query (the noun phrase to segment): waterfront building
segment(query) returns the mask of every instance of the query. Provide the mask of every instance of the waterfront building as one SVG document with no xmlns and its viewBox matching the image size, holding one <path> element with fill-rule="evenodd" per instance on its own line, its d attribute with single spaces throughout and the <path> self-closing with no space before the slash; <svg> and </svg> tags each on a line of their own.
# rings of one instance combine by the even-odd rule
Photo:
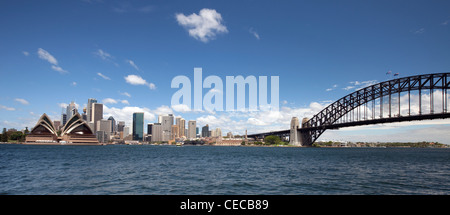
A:
<svg viewBox="0 0 450 215">
<path fill-rule="evenodd" d="M 119 132 L 123 132 L 124 131 L 125 123 L 124 121 L 119 121 L 117 127 L 117 131 Z"/>
<path fill-rule="evenodd" d="M 181 137 L 186 136 L 185 129 L 186 131 L 185 126 L 186 122 L 185 119 L 184 119 L 180 117 L 177 118 L 176 119 L 176 124 L 178 127 L 178 136 L 176 137 Z"/>
<path fill-rule="evenodd" d="M 133 130 L 132 136 L 132 140 L 142 141 L 144 136 L 144 114 L 143 112 L 139 112 L 137 113 L 133 113 L 133 125 L 132 132 Z"/>
<path fill-rule="evenodd" d="M 206 125 L 202 127 L 202 135 L 200 136 L 205 137 L 210 137 L 209 126 L 207 123 Z"/>
<path fill-rule="evenodd" d="M 125 126 L 123 132 L 123 138 L 128 137 L 126 136 L 130 135 L 130 128 L 127 126 Z"/>
<path fill-rule="evenodd" d="M 190 139 L 195 139 L 196 137 L 196 121 L 191 120 L 189 121 L 188 122 L 188 134 L 187 138 Z"/>
<path fill-rule="evenodd" d="M 103 104 L 99 103 L 93 103 L 92 106 L 92 121 L 94 124 L 94 131 L 96 131 L 97 125 L 99 120 L 103 119 Z"/>
<path fill-rule="evenodd" d="M 54 126 L 57 131 L 61 129 L 61 121 L 55 120 L 54 122 L 53 120 Z"/>
<path fill-rule="evenodd" d="M 71 103 L 67 106 L 66 111 L 67 119 L 70 119 L 74 114 L 78 112 L 76 108 L 76 106 L 74 102 L 72 100 Z"/>
<path fill-rule="evenodd" d="M 149 123 L 147 129 L 148 127 L 148 134 L 151 135 L 151 140 L 152 142 L 163 141 L 162 136 L 162 127 L 161 123 Z"/>
<path fill-rule="evenodd" d="M 61 126 L 64 126 L 67 122 L 67 114 L 66 113 L 62 113 L 61 116 L 61 124 L 62 122 Z"/>
<path fill-rule="evenodd" d="M 179 130 L 178 125 L 172 125 L 171 135 L 171 139 L 169 140 L 176 140 L 174 139 L 179 138 Z"/>
<path fill-rule="evenodd" d="M 90 128 L 82 118 L 79 113 L 75 113 L 67 122 L 63 127 L 59 136 L 54 125 L 48 116 L 44 113 L 40 118 L 35 126 L 27 136 L 25 142 L 28 144 L 57 144 L 90 145 L 95 145 L 100 144 Z"/>
<path fill-rule="evenodd" d="M 93 121 L 92 114 L 93 116 L 92 111 L 92 104 L 97 103 L 97 100 L 93 98 L 89 98 L 88 101 L 86 111 L 87 116 L 87 120 L 88 122 L 92 122 Z"/>
<path fill-rule="evenodd" d="M 110 130 L 111 133 L 115 133 L 116 131 L 116 127 L 115 118 L 114 120 L 113 116 L 111 116 L 107 119 L 110 121 L 111 121 L 111 125 Z"/>
<path fill-rule="evenodd" d="M 98 121 L 96 131 L 103 131 L 109 133 L 111 133 L 111 122 L 112 124 L 111 120 L 108 120 L 102 119 Z"/>
<path fill-rule="evenodd" d="M 173 114 L 169 114 L 166 116 L 162 116 L 158 118 L 161 118 L 161 122 L 160 122 L 162 126 L 163 132 L 163 141 L 168 141 L 171 139 L 172 135 L 171 136 L 172 130 L 172 125 L 174 125 L 174 118 Z"/>
</svg>

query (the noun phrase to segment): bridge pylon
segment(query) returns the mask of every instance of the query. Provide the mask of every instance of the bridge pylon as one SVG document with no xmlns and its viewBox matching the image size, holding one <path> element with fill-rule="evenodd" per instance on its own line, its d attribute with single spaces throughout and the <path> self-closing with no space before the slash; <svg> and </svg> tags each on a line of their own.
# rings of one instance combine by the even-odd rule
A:
<svg viewBox="0 0 450 215">
<path fill-rule="evenodd" d="M 301 131 L 299 121 L 297 117 L 293 117 L 291 120 L 290 134 L 289 139 L 290 137 L 290 144 L 296 146 L 311 146 L 312 144 L 308 137 L 308 131 Z M 303 118 L 302 121 L 302 128 L 304 128 L 308 127 L 308 123 L 306 123 L 310 120 L 307 118 Z"/>
</svg>

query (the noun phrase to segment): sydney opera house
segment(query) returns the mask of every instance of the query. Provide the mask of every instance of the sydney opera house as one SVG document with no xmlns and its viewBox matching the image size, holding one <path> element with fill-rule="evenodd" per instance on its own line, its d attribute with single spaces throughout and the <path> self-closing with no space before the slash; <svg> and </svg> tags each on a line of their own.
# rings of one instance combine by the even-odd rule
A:
<svg viewBox="0 0 450 215">
<path fill-rule="evenodd" d="M 84 121 L 79 113 L 74 114 L 67 122 L 61 130 L 60 132 L 56 130 L 55 126 L 48 116 L 44 113 L 40 118 L 37 123 L 35 127 L 31 130 L 30 134 L 26 138 L 26 144 L 53 144 L 58 145 L 62 144 L 73 145 L 99 145 L 99 142 L 86 122 Z"/>
</svg>

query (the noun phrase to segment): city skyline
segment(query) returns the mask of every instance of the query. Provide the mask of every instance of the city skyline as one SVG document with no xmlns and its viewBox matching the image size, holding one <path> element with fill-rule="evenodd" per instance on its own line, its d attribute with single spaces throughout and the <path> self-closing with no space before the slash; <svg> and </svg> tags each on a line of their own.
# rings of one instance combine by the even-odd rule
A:
<svg viewBox="0 0 450 215">
<path fill-rule="evenodd" d="M 206 125 L 236 134 L 289 129 L 291 117 L 311 117 L 330 103 L 359 88 L 390 79 L 425 73 L 449 72 L 450 29 L 449 2 L 401 1 L 397 2 L 385 1 L 370 2 L 346 1 L 323 4 L 316 2 L 290 1 L 280 4 L 270 1 L 192 2 L 86 1 L 71 2 L 27 1 L 25 5 L 16 1 L 0 3 L 0 25 L 8 30 L 0 34 L 0 70 L 3 75 L 0 83 L 3 94 L 0 98 L 0 127 L 22 129 L 26 127 L 32 128 L 44 112 L 53 120 L 60 119 L 62 111 L 69 113 L 66 108 L 73 101 L 78 110 L 88 106 L 88 98 L 96 98 L 95 103 L 103 104 L 103 119 L 113 116 L 116 121 L 123 121 L 131 128 L 133 112 L 144 112 L 144 125 L 158 121 L 158 116 L 172 114 L 174 118 L 181 117 L 187 121 L 194 120 L 200 128 Z M 177 89 L 171 88 L 170 81 L 179 74 L 192 78 L 196 67 L 203 68 L 204 77 L 215 75 L 223 79 L 227 76 L 280 76 L 280 111 L 194 111 L 182 106 L 171 107 L 170 98 Z M 433 120 L 357 127 L 325 132 L 322 139 L 348 140 L 399 141 L 437 141 L 449 144 L 450 120 Z"/>
</svg>

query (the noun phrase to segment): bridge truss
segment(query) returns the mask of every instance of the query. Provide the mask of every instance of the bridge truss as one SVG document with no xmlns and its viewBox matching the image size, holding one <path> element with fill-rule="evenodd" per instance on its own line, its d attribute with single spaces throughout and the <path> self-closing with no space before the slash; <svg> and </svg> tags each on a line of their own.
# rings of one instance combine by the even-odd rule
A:
<svg viewBox="0 0 450 215">
<path fill-rule="evenodd" d="M 449 79 L 450 73 L 438 73 L 436 74 L 429 74 L 412 76 L 381 82 L 358 90 L 341 98 L 328 106 L 304 123 L 300 129 L 304 144 L 308 145 L 314 143 L 326 129 L 334 129 L 344 127 L 373 124 L 391 122 L 410 121 L 417 120 L 443 118 L 449 118 L 448 107 L 448 97 L 447 90 L 450 84 Z M 419 94 L 411 94 L 416 90 Z"/>
</svg>

